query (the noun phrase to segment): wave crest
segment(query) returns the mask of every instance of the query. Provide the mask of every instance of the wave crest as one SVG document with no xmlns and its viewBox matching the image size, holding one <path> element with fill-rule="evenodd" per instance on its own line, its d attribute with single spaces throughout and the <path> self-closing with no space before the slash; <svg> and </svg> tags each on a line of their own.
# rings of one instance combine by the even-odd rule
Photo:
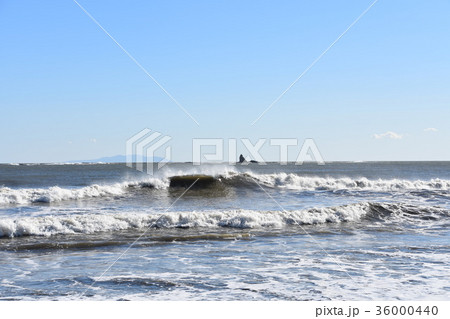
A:
<svg viewBox="0 0 450 319">
<path fill-rule="evenodd" d="M 366 190 L 381 191 L 436 190 L 450 190 L 450 180 L 432 179 L 427 181 L 421 180 L 406 180 L 398 179 L 384 180 L 386 179 L 371 180 L 364 177 L 358 178 L 351 178 L 345 177 L 341 178 L 309 177 L 290 173 L 264 174 L 260 174 L 246 173 L 249 177 L 253 178 L 259 182 L 269 186 L 311 191 L 316 190 Z"/>
<path fill-rule="evenodd" d="M 128 213 L 114 214 L 80 214 L 57 216 L 53 215 L 36 217 L 25 217 L 16 219 L 6 218 L 0 220 L 0 237 L 41 236 L 48 236 L 64 234 L 90 234 L 100 232 L 109 232 L 133 229 L 143 229 L 148 227 L 163 228 L 235 228 L 239 229 L 258 228 L 281 228 L 291 225 L 310 225 L 330 223 L 357 222 L 363 219 L 385 221 L 391 219 L 402 222 L 411 221 L 415 223 L 419 220 L 439 219 L 443 216 L 450 216 L 449 212 L 441 208 L 420 207 L 397 204 L 366 203 L 361 203 L 332 207 L 315 208 L 303 210 L 287 211 L 268 211 L 246 210 L 241 209 L 220 211 L 168 212 L 160 214 Z"/>
<path fill-rule="evenodd" d="M 123 185 L 118 184 L 104 186 L 96 185 L 75 189 L 62 188 L 57 186 L 46 188 L 35 188 L 13 189 L 6 187 L 0 188 L 0 204 L 21 204 L 36 203 L 40 202 L 45 203 L 68 200 L 75 200 L 85 198 L 100 197 L 116 195 L 121 195 L 125 192 Z"/>
<path fill-rule="evenodd" d="M 425 180 L 407 180 L 397 179 L 387 180 L 383 179 L 371 180 L 363 177 L 359 178 L 334 178 L 301 176 L 293 173 L 257 174 L 250 172 L 243 173 L 227 172 L 222 175 L 201 175 L 209 176 L 217 182 L 215 185 L 221 185 L 225 187 L 256 187 L 255 181 L 266 186 L 303 191 L 359 191 L 392 192 L 437 191 L 450 192 L 450 180 L 437 179 Z M 123 195 L 136 189 L 148 188 L 165 189 L 171 187 L 171 179 L 176 176 L 195 176 L 181 174 L 162 177 L 152 177 L 145 180 L 117 183 L 109 185 L 93 185 L 80 188 L 64 188 L 56 186 L 48 188 L 26 188 L 14 189 L 6 187 L 0 187 L 0 204 L 11 204 L 48 203 L 69 200 L 77 200 L 85 198 L 107 197 Z M 447 196 L 448 192 L 442 195 Z"/>
</svg>

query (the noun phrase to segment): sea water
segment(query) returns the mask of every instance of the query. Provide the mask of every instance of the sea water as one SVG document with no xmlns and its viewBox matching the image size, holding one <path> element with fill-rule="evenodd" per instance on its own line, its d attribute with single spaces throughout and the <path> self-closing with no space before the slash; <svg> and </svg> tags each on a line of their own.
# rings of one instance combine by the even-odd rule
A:
<svg viewBox="0 0 450 319">
<path fill-rule="evenodd" d="M 194 166 L 190 163 L 170 163 L 152 176 L 137 171 L 122 164 L 76 164 L 68 165 L 42 164 L 0 165 L 0 299 L 7 300 L 257 300 L 394 300 L 450 299 L 450 230 L 450 162 L 367 162 L 349 163 L 337 162 L 324 165 L 306 164 L 229 165 L 225 164 Z M 183 187 L 171 185 L 172 177 L 187 175 L 213 176 L 213 182 Z"/>
</svg>

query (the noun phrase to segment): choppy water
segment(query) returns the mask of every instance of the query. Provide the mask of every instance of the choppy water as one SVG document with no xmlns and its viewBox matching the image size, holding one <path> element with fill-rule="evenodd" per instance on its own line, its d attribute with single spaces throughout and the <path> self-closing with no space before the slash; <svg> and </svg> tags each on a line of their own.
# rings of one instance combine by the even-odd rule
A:
<svg viewBox="0 0 450 319">
<path fill-rule="evenodd" d="M 50 165 L 0 165 L 0 299 L 39 299 L 264 300 L 297 300 L 448 299 L 450 295 L 449 265 L 450 257 L 450 162 L 328 163 L 322 167 L 315 164 L 281 166 L 277 164 L 240 166 L 214 165 L 170 164 L 153 177 L 118 164 Z M 186 187 L 171 181 L 172 176 L 207 174 L 213 178 L 199 181 L 185 193 Z"/>
</svg>

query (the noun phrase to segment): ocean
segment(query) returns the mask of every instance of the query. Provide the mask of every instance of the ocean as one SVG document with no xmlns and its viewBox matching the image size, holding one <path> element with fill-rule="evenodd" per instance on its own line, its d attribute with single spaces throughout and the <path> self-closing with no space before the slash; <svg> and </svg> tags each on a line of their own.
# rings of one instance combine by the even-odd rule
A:
<svg viewBox="0 0 450 319">
<path fill-rule="evenodd" d="M 0 300 L 448 300 L 450 296 L 450 162 L 332 162 L 322 166 L 313 163 L 280 165 L 275 163 L 242 165 L 170 163 L 151 176 L 120 164 L 0 164 Z M 196 175 L 191 178 L 176 177 Z"/>
</svg>

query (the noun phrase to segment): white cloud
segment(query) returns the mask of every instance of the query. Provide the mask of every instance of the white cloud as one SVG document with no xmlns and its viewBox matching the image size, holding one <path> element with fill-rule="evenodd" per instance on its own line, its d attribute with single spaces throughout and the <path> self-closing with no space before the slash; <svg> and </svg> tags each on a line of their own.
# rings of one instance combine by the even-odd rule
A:
<svg viewBox="0 0 450 319">
<path fill-rule="evenodd" d="M 98 141 L 94 138 L 92 138 L 91 137 L 90 142 L 95 143 Z"/>
<path fill-rule="evenodd" d="M 439 130 L 435 128 L 425 128 L 424 131 L 427 132 L 436 132 Z"/>
<path fill-rule="evenodd" d="M 385 138 L 394 139 L 402 139 L 403 137 L 403 135 L 390 131 L 387 132 L 379 134 L 375 134 L 372 136 L 376 139 L 381 139 Z"/>
</svg>

